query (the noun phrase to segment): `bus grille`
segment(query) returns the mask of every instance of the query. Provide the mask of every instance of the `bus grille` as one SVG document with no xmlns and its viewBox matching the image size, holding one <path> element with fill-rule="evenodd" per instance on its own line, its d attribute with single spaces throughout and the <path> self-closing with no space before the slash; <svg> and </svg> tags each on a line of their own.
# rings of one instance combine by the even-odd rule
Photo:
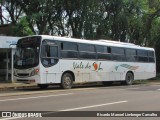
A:
<svg viewBox="0 0 160 120">
<path fill-rule="evenodd" d="M 20 73 L 16 75 L 20 76 L 29 76 L 29 74 L 27 73 Z"/>
</svg>

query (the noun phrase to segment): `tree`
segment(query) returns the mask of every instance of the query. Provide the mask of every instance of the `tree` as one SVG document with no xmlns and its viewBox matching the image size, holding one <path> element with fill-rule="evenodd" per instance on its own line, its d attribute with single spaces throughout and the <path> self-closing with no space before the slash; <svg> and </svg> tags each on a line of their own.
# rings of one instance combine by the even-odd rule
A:
<svg viewBox="0 0 160 120">
<path fill-rule="evenodd" d="M 1 3 L 8 12 L 10 16 L 6 21 L 16 24 L 19 20 L 22 15 L 26 16 L 26 20 L 30 29 L 31 29 L 34 34 L 47 34 L 65 36 L 69 36 L 77 38 L 96 39 L 110 39 L 118 41 L 135 43 L 136 44 L 147 46 L 154 46 L 155 42 L 156 34 L 151 31 L 159 29 L 155 26 L 158 24 L 160 13 L 160 4 L 159 0 L 145 0 L 141 1 L 137 0 L 93 0 L 89 1 L 83 0 L 35 0 L 37 1 L 29 0 L 7 0 L 3 2 L 1 1 Z M 1 23 L 3 23 L 4 19 L 1 19 Z"/>
<path fill-rule="evenodd" d="M 24 36 L 33 35 L 33 33 L 31 29 L 29 28 L 28 23 L 26 19 L 26 17 L 22 17 L 19 21 L 19 23 L 18 21 L 14 27 L 13 26 L 12 35 L 15 36 Z"/>
<path fill-rule="evenodd" d="M 5 24 L 4 23 L 5 20 L 7 24 L 8 23 L 16 24 L 16 23 L 22 14 L 23 14 L 22 11 L 21 7 L 19 7 L 15 1 L 16 0 L 0 0 L 0 5 L 1 3 L 0 10 L 1 15 L 0 13 L 1 24 Z M 4 8 L 9 15 L 9 19 L 8 17 L 3 15 L 2 12 L 3 11 L 2 6 Z"/>
<path fill-rule="evenodd" d="M 144 21 L 145 24 L 143 25 L 145 26 L 144 29 L 144 34 L 143 38 L 144 38 L 146 39 L 145 44 L 147 46 L 153 47 L 153 46 L 155 42 L 153 39 L 154 38 L 151 31 L 153 27 L 154 26 L 156 29 L 157 27 L 155 26 L 154 25 L 156 23 L 154 22 L 157 18 L 159 22 L 160 18 L 159 20 L 160 14 L 160 1 L 158 0 L 148 0 L 148 11 L 146 17 L 146 19 Z"/>
</svg>

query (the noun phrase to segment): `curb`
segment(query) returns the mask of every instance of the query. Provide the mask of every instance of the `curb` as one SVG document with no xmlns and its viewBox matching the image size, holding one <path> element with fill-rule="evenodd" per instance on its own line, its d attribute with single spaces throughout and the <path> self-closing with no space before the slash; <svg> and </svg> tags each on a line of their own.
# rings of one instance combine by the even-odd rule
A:
<svg viewBox="0 0 160 120">
<path fill-rule="evenodd" d="M 22 88 L 29 87 L 38 86 L 34 84 L 30 85 L 32 84 L 26 84 L 12 83 L 6 83 L 8 84 L 3 84 L 0 86 L 0 90 L 6 89 L 4 90 L 9 89 L 13 89 Z"/>
</svg>

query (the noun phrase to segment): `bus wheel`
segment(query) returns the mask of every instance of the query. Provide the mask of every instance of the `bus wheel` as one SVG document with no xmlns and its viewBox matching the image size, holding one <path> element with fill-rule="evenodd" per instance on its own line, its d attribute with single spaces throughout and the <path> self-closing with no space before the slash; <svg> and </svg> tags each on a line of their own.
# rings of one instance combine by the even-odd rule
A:
<svg viewBox="0 0 160 120">
<path fill-rule="evenodd" d="M 125 82 L 124 81 L 125 85 L 132 85 L 132 83 L 134 79 L 134 77 L 132 73 L 130 72 L 129 71 L 126 75 Z"/>
<path fill-rule="evenodd" d="M 62 76 L 61 85 L 63 89 L 68 89 L 72 88 L 73 78 L 73 77 L 70 73 L 66 73 Z"/>
<path fill-rule="evenodd" d="M 47 84 L 38 84 L 38 87 L 42 89 L 44 89 L 48 88 L 49 85 Z"/>
</svg>

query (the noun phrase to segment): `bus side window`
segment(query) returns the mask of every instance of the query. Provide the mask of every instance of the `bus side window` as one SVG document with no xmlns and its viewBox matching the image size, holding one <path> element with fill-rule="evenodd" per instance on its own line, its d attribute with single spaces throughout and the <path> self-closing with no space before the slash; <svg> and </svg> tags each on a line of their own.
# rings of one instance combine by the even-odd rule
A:
<svg viewBox="0 0 160 120">
<path fill-rule="evenodd" d="M 102 60 L 112 60 L 112 55 L 110 54 L 111 52 L 111 48 L 110 47 L 97 45 L 96 47 L 97 53 L 97 59 Z"/>
<path fill-rule="evenodd" d="M 50 52 L 50 46 L 48 45 L 46 45 L 46 51 L 45 49 L 46 53 L 46 57 L 51 57 Z"/>
<path fill-rule="evenodd" d="M 129 62 L 133 62 L 137 61 L 137 54 L 135 49 L 126 49 L 125 52 L 126 56 L 126 60 Z"/>
<path fill-rule="evenodd" d="M 47 57 L 46 54 L 46 45 L 42 45 L 41 56 L 43 57 Z"/>
<path fill-rule="evenodd" d="M 61 50 L 63 50 L 63 43 L 61 43 Z"/>
<path fill-rule="evenodd" d="M 141 62 L 148 62 L 148 52 L 145 50 L 138 50 L 137 54 L 138 52 L 138 61 Z"/>
<path fill-rule="evenodd" d="M 84 44 L 80 43 L 82 44 L 79 44 L 79 55 L 80 59 L 96 59 L 96 53 L 95 46 L 94 45 Z"/>
<path fill-rule="evenodd" d="M 113 60 L 120 61 L 126 61 L 125 53 L 124 48 L 112 47 L 111 51 L 112 49 L 112 52 Z"/>
<path fill-rule="evenodd" d="M 154 51 L 148 51 L 148 54 L 149 62 L 153 62 L 154 64 L 155 60 L 154 55 Z"/>
<path fill-rule="evenodd" d="M 57 62 L 58 64 L 58 47 L 56 43 L 48 40 L 47 40 L 43 42 L 41 56 L 42 58 L 41 59 L 43 66 L 48 67 L 55 65 Z"/>
<path fill-rule="evenodd" d="M 43 58 L 44 57 L 49 57 L 47 58 L 54 57 L 58 57 L 58 50 L 57 46 L 53 46 L 45 45 L 43 48 L 42 53 Z"/>
<path fill-rule="evenodd" d="M 71 58 L 74 59 L 78 58 L 78 47 L 77 43 L 67 42 L 62 42 L 61 45 L 61 49 L 60 54 L 61 52 L 61 58 L 62 58 L 66 59 L 64 58 L 69 59 Z"/>
<path fill-rule="evenodd" d="M 50 52 L 49 50 L 50 56 L 51 57 L 58 57 L 58 47 L 56 46 L 50 46 L 50 50 L 49 48 Z"/>
<path fill-rule="evenodd" d="M 111 48 L 109 47 L 107 47 L 108 53 L 111 53 Z"/>
</svg>

